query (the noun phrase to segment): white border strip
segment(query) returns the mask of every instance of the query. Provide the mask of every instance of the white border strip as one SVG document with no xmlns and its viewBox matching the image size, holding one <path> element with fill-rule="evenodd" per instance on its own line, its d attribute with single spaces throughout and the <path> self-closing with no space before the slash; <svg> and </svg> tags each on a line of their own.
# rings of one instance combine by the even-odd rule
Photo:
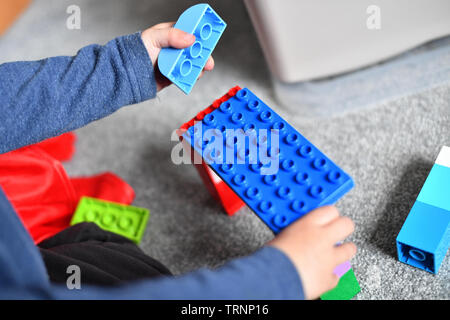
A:
<svg viewBox="0 0 450 320">
<path fill-rule="evenodd" d="M 436 164 L 448 167 L 450 168 L 450 147 L 444 146 L 443 146 L 435 162 L 435 164 Z"/>
</svg>

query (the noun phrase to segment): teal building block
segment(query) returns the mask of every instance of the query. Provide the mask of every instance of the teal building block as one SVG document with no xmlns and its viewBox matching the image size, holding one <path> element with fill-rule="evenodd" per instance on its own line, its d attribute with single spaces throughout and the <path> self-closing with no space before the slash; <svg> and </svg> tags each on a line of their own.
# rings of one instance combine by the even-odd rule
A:
<svg viewBox="0 0 450 320">
<path fill-rule="evenodd" d="M 437 164 L 434 164 L 423 186 L 421 191 L 418 196 L 417 200 L 424 203 L 450 211 L 450 168 L 448 167 Z"/>
<path fill-rule="evenodd" d="M 141 240 L 145 230 L 149 217 L 149 210 L 143 208 L 135 207 L 89 197 L 82 197 L 72 218 L 71 225 L 83 222 L 91 222 L 95 223 L 100 227 L 108 231 L 113 232 L 128 238 L 138 244 Z"/>
</svg>

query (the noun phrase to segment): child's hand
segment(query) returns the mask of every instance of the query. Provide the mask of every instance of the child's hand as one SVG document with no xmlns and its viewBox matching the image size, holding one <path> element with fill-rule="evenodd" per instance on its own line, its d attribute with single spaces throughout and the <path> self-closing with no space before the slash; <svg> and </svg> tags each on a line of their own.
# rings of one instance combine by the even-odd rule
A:
<svg viewBox="0 0 450 320">
<path fill-rule="evenodd" d="M 195 36 L 178 29 L 173 28 L 174 22 L 168 22 L 156 25 L 142 32 L 141 37 L 151 59 L 154 68 L 158 91 L 171 84 L 170 80 L 169 80 L 161 74 L 157 66 L 157 58 L 162 48 L 171 47 L 182 49 L 191 46 L 195 41 Z M 214 61 L 212 57 L 210 57 L 205 65 L 204 70 L 211 71 L 214 67 Z M 202 76 L 203 72 L 199 75 Z"/>
<path fill-rule="evenodd" d="M 295 222 L 284 230 L 273 240 L 267 244 L 277 248 L 284 252 L 292 261 L 296 267 L 301 277 L 305 296 L 308 299 L 314 299 L 333 288 L 337 285 L 339 279 L 337 275 L 333 274 L 333 270 L 340 264 L 351 259 L 356 253 L 356 246 L 352 243 L 345 243 L 336 247 L 336 243 L 342 241 L 354 231 L 354 222 L 349 218 L 340 216 L 338 211 L 335 207 L 328 206 L 317 209 Z"/>
</svg>

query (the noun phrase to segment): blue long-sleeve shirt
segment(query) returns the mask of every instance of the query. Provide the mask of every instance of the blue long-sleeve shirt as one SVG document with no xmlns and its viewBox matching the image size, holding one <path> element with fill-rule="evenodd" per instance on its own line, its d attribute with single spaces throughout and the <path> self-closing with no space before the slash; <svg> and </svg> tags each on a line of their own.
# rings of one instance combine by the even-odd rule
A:
<svg viewBox="0 0 450 320">
<path fill-rule="evenodd" d="M 156 85 L 152 64 L 139 33 L 117 38 L 103 46 L 93 45 L 82 48 L 74 57 L 55 57 L 38 61 L 5 63 L 0 65 L 0 154 L 76 129 L 112 113 L 123 106 L 138 103 L 156 96 Z M 143 280 L 114 288 L 83 286 L 81 277 L 81 290 L 69 289 L 64 286 L 50 283 L 41 255 L 0 187 L 0 299 L 10 298 L 101 299 L 304 299 L 301 280 L 293 264 L 285 254 L 273 247 L 265 247 L 250 256 L 233 260 L 217 270 L 202 269 L 186 275 Z"/>
</svg>

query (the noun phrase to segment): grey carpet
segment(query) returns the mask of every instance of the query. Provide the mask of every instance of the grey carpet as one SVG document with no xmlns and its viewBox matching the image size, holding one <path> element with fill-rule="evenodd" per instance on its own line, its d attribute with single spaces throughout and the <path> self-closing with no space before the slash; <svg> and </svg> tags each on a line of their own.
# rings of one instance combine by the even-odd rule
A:
<svg viewBox="0 0 450 320">
<path fill-rule="evenodd" d="M 269 105 L 286 118 L 303 134 L 353 176 L 357 186 L 337 204 L 342 212 L 355 220 L 357 228 L 351 239 L 358 245 L 359 251 L 352 264 L 362 289 L 356 299 L 450 299 L 449 256 L 444 261 L 437 276 L 398 262 L 395 249 L 395 239 L 442 145 L 450 145 L 450 86 L 448 81 L 427 89 L 415 88 L 414 92 L 401 97 L 371 104 L 370 108 L 359 109 L 331 118 L 305 118 L 291 108 L 278 108 L 267 68 L 247 14 L 241 1 L 210 1 L 212 5 L 229 24 L 214 54 L 217 68 L 198 82 L 190 95 L 186 96 L 174 86 L 160 93 L 157 99 L 123 109 L 111 116 L 78 130 L 77 155 L 65 166 L 71 175 L 87 175 L 109 170 L 117 173 L 133 186 L 136 191 L 135 205 L 150 208 L 151 216 L 142 244 L 143 250 L 161 261 L 177 274 L 203 267 L 216 267 L 235 257 L 251 253 L 273 237 L 271 233 L 248 209 L 243 209 L 231 218 L 223 214 L 220 207 L 210 196 L 192 166 L 172 164 L 170 156 L 172 148 L 176 143 L 170 140 L 171 132 L 236 84 L 248 87 Z M 53 55 L 72 55 L 79 47 L 92 43 L 104 43 L 115 36 L 132 32 L 163 21 L 175 20 L 194 1 L 134 0 L 130 1 L 90 0 L 35 0 L 30 8 L 6 35 L 0 38 L 0 62 L 40 58 Z M 82 30 L 70 31 L 65 28 L 66 9 L 69 4 L 78 4 L 82 11 Z"/>
</svg>

